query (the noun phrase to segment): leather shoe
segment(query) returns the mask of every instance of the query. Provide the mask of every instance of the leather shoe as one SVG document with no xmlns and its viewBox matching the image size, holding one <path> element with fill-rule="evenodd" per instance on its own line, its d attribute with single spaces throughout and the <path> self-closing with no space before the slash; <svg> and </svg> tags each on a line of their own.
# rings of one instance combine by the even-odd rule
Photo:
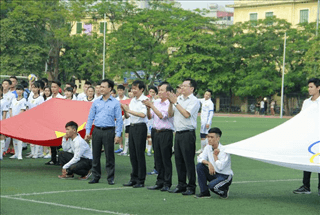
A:
<svg viewBox="0 0 320 215">
<path fill-rule="evenodd" d="M 160 191 L 164 192 L 165 191 L 170 191 L 170 188 L 167 186 L 163 186 L 165 187 L 162 187 Z"/>
<path fill-rule="evenodd" d="M 135 188 L 140 188 L 144 187 L 144 184 L 140 183 L 136 184 L 132 187 Z"/>
<path fill-rule="evenodd" d="M 159 190 L 164 186 L 162 185 L 155 185 L 151 187 L 146 188 L 149 190 Z"/>
<path fill-rule="evenodd" d="M 176 187 L 175 189 L 168 191 L 171 193 L 181 193 L 187 190 L 185 189 L 187 188 L 180 188 Z"/>
<path fill-rule="evenodd" d="M 125 186 L 133 186 L 137 183 L 135 182 L 130 181 L 127 183 L 122 185 Z"/>
<path fill-rule="evenodd" d="M 93 179 L 87 183 L 92 184 L 99 183 L 99 179 Z"/>
<path fill-rule="evenodd" d="M 115 184 L 114 180 L 108 180 L 108 184 L 110 185 L 114 185 Z"/>
<path fill-rule="evenodd" d="M 182 192 L 182 195 L 194 195 L 195 194 L 195 190 L 192 190 L 188 189 L 184 192 Z"/>
</svg>

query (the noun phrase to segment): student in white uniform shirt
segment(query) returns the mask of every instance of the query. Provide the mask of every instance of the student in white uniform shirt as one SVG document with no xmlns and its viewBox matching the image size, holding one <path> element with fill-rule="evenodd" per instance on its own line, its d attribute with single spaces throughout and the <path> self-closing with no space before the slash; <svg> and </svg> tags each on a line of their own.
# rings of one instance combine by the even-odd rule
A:
<svg viewBox="0 0 320 215">
<path fill-rule="evenodd" d="M 62 143 L 63 152 L 59 152 L 59 161 L 62 168 L 62 174 L 58 176 L 61 179 L 69 179 L 74 177 L 74 174 L 81 175 L 80 179 L 84 180 L 88 179 L 91 175 L 91 171 L 90 170 L 92 166 L 92 153 L 91 149 L 88 144 L 77 132 L 78 126 L 76 122 L 70 121 L 65 126 L 66 130 L 66 134 L 63 138 Z"/>
<path fill-rule="evenodd" d="M 147 128 L 146 124 L 147 120 L 147 107 L 141 102 L 149 98 L 142 94 L 146 88 L 144 82 L 137 80 L 132 83 L 132 91 L 135 97 L 130 102 L 129 106 L 121 104 L 126 118 L 130 118 L 129 142 L 130 158 L 132 169 L 131 177 L 129 182 L 122 185 L 127 186 L 131 186 L 134 188 L 143 188 L 146 176 L 145 146 L 147 135 Z"/>
<path fill-rule="evenodd" d="M 18 97 L 19 98 L 14 98 L 12 101 L 9 112 L 11 117 L 15 116 L 25 111 L 27 107 L 27 103 L 25 98 L 23 96 L 24 88 L 22 85 L 18 85 L 16 86 L 16 90 Z M 9 158 L 15 159 L 16 158 L 20 160 L 22 160 L 22 141 L 14 139 L 13 138 L 13 142 L 15 153 L 14 155 Z"/>
<path fill-rule="evenodd" d="M 0 120 L 6 119 L 7 114 L 9 110 L 9 105 L 8 101 L 3 98 L 3 88 L 4 87 L 0 86 L 0 116 Z M 3 158 L 3 154 L 5 146 L 5 139 L 6 137 L 4 135 L 0 134 L 0 160 L 4 159 Z"/>
<path fill-rule="evenodd" d="M 220 143 L 220 139 L 222 135 L 222 131 L 216 127 L 210 129 L 208 135 L 208 144 L 205 148 L 203 152 L 199 155 L 197 159 L 198 163 L 196 169 L 197 169 L 198 181 L 200 189 L 200 193 L 195 196 L 198 198 L 210 198 L 210 194 L 209 189 L 216 194 L 225 199 L 228 198 L 229 192 L 229 186 L 231 185 L 233 176 L 233 172 L 231 168 L 231 158 L 230 154 L 225 153 L 224 146 Z M 209 184 L 206 182 L 209 181 Z"/>
<path fill-rule="evenodd" d="M 318 78 L 312 78 L 308 80 L 308 87 L 309 95 L 312 96 L 308 99 L 304 100 L 301 111 L 307 111 L 310 106 L 318 104 L 319 107 L 320 103 L 320 79 Z M 311 172 L 305 171 L 303 173 L 303 185 L 299 188 L 293 191 L 293 193 L 298 194 L 311 194 L 310 184 Z M 320 173 L 318 173 L 318 196 L 320 196 Z"/>
<path fill-rule="evenodd" d="M 83 92 L 78 95 L 77 98 L 79 101 L 83 101 L 87 95 L 87 91 L 88 87 L 92 86 L 91 82 L 90 81 L 86 81 L 83 87 Z"/>
<path fill-rule="evenodd" d="M 148 119 L 147 124 L 148 131 L 147 138 L 146 142 L 147 156 L 152 156 L 151 152 L 152 148 L 152 141 L 153 133 L 152 135 L 153 120 L 154 122 L 153 117 L 152 119 Z M 149 100 L 152 102 L 154 102 L 158 96 L 157 97 L 158 91 L 158 89 L 154 86 L 149 86 Z"/>
<path fill-rule="evenodd" d="M 52 95 L 46 99 L 49 100 L 53 98 L 64 98 L 64 96 L 62 96 L 59 92 L 59 88 L 60 90 L 61 85 L 60 81 L 52 81 L 51 88 Z"/>
<path fill-rule="evenodd" d="M 2 81 L 3 93 L 3 99 L 7 101 L 10 108 L 13 99 L 16 98 L 15 93 L 14 95 L 11 91 L 10 93 L 10 88 L 12 84 L 11 80 L 7 79 Z M 11 145 L 12 148 L 8 147 L 10 146 L 11 139 L 9 136 L 5 141 L 5 145 L 3 153 L 3 156 L 7 156 L 4 154 L 9 153 L 14 154 L 14 150 L 12 144 Z M 10 118 L 10 115 L 8 111 L 6 118 Z"/>
<path fill-rule="evenodd" d="M 82 101 L 94 102 L 96 100 L 95 95 L 95 91 L 94 87 L 90 86 L 87 88 L 87 94 L 83 99 Z"/>
<path fill-rule="evenodd" d="M 207 135 L 211 125 L 213 116 L 214 114 L 214 105 L 211 99 L 212 93 L 213 92 L 209 89 L 208 88 L 205 92 L 204 97 L 203 99 L 199 99 L 202 105 L 201 110 L 201 124 L 200 131 L 201 145 L 201 149 L 197 152 L 200 153 L 201 153 L 206 145 L 207 145 Z"/>
<path fill-rule="evenodd" d="M 129 98 L 127 97 L 126 97 L 124 93 L 125 93 L 125 87 L 123 85 L 119 85 L 117 86 L 118 96 L 115 98 L 119 101 L 121 100 L 125 100 Z M 123 134 L 121 134 L 120 140 L 119 149 L 115 150 L 115 153 L 121 153 L 118 155 L 122 155 L 124 154 L 120 154 L 124 151 L 123 142 Z M 123 129 L 122 129 L 124 132 L 125 124 L 125 116 L 123 116 Z M 129 145 L 125 146 L 128 147 L 128 146 Z"/>
<path fill-rule="evenodd" d="M 31 89 L 33 93 L 33 97 L 29 98 L 27 103 L 28 109 L 31 109 L 43 103 L 44 102 L 44 98 L 40 95 L 40 90 L 41 86 L 39 82 L 35 81 L 31 86 Z M 31 144 L 30 143 L 31 153 L 31 154 L 26 157 L 28 158 L 32 158 L 36 159 L 40 157 L 43 157 L 43 147 L 39 145 Z"/>
</svg>

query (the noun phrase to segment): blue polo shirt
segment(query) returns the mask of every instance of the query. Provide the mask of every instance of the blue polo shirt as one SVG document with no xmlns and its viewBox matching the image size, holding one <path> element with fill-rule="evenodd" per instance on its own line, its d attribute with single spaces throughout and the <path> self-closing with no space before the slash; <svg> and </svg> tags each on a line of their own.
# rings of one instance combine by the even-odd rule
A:
<svg viewBox="0 0 320 215">
<path fill-rule="evenodd" d="M 110 96 L 107 101 L 103 100 L 103 97 L 94 101 L 91 107 L 88 118 L 86 126 L 86 134 L 90 133 L 93 122 L 94 121 L 95 126 L 102 127 L 114 127 L 115 125 L 115 118 L 116 120 L 116 135 L 117 137 L 121 137 L 122 127 L 123 123 L 120 102 L 111 96 Z"/>
</svg>

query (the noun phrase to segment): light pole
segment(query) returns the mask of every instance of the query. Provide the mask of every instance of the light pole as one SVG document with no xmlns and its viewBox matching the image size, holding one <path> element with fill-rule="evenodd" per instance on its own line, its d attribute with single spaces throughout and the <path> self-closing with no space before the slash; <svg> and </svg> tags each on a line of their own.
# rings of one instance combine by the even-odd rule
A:
<svg viewBox="0 0 320 215">
<path fill-rule="evenodd" d="M 286 32 L 285 34 L 284 43 L 284 47 L 283 62 L 282 76 L 282 80 L 281 95 L 281 105 L 280 114 L 280 118 L 283 118 L 283 113 L 284 97 L 284 77 L 285 67 L 285 63 L 286 47 Z"/>
<path fill-rule="evenodd" d="M 103 70 L 102 79 L 106 78 L 105 77 L 105 47 L 106 43 L 105 45 L 106 41 L 106 14 L 104 14 L 104 35 L 103 50 Z"/>
<path fill-rule="evenodd" d="M 318 33 L 319 23 L 319 14 L 320 0 L 318 0 L 317 14 L 316 29 L 316 37 L 318 37 Z"/>
</svg>

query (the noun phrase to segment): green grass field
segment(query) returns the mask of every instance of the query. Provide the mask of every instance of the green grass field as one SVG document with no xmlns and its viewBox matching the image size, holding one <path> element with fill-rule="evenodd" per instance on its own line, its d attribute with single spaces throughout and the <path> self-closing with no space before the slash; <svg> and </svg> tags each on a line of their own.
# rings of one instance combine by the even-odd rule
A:
<svg viewBox="0 0 320 215">
<path fill-rule="evenodd" d="M 100 183 L 91 185 L 85 181 L 75 180 L 62 180 L 57 177 L 61 172 L 60 166 L 45 166 L 46 159 L 35 159 L 12 160 L 6 157 L 1 162 L 1 214 L 99 214 L 103 213 L 110 214 L 288 214 L 292 215 L 311 214 L 320 215 L 320 198 L 317 194 L 317 174 L 312 174 L 311 186 L 312 194 L 308 195 L 296 195 L 291 192 L 302 184 L 302 171 L 290 169 L 272 165 L 249 159 L 236 156 L 232 156 L 232 168 L 235 175 L 231 186 L 229 199 L 224 200 L 212 193 L 211 199 L 196 199 L 192 196 L 183 196 L 179 194 L 173 194 L 147 190 L 146 188 L 136 189 L 123 187 L 122 184 L 128 182 L 130 178 L 131 167 L 129 157 L 116 156 L 116 184 L 112 186 L 107 184 L 106 173 L 104 169 Z M 220 128 L 223 133 L 221 140 L 221 144 L 229 144 L 253 136 L 283 123 L 286 119 L 228 117 L 215 117 L 212 125 Z M 146 186 L 153 186 L 156 180 L 156 175 L 151 175 L 146 178 Z M 153 157 L 146 157 L 148 173 L 153 169 Z M 173 156 L 173 186 L 177 185 L 177 177 Z M 200 149 L 200 139 L 197 132 L 197 149 Z M 196 192 L 200 192 L 198 186 Z M 102 163 L 106 162 L 103 157 Z"/>
</svg>

